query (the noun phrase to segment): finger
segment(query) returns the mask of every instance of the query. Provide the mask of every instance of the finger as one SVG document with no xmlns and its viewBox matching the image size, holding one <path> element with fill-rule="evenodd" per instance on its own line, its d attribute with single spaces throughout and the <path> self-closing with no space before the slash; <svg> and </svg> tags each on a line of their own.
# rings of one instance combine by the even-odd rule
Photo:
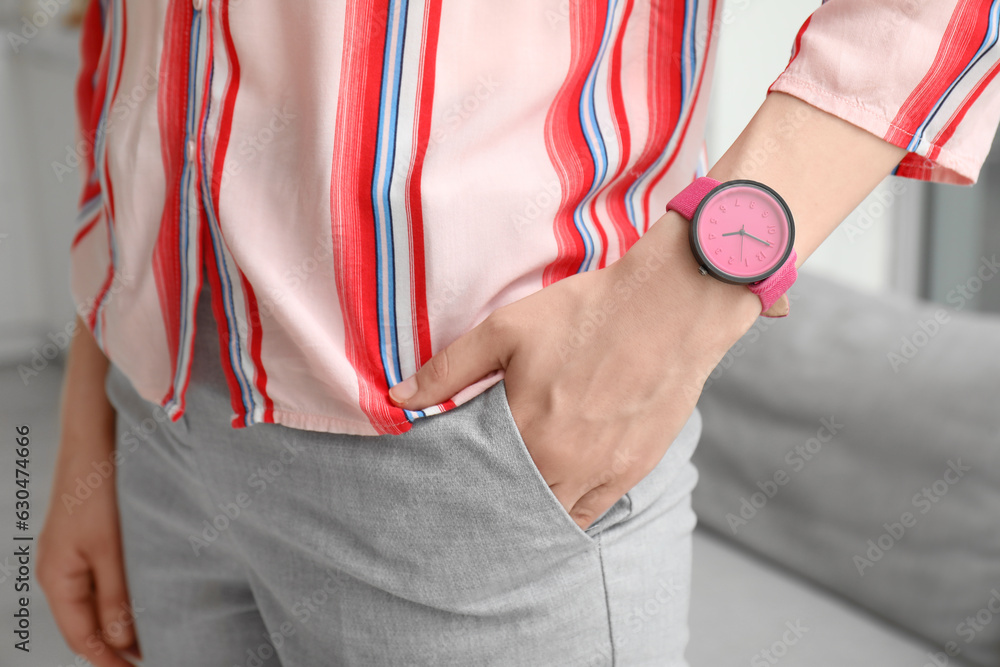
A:
<svg viewBox="0 0 1000 667">
<path fill-rule="evenodd" d="M 91 582 L 89 566 L 82 569 L 78 568 L 66 573 L 56 581 L 50 583 L 47 591 L 52 612 L 57 625 L 71 650 L 84 657 L 97 667 L 132 667 L 131 663 L 116 654 L 113 648 L 102 639 Z"/>
<path fill-rule="evenodd" d="M 391 388 L 390 397 L 397 405 L 412 410 L 419 410 L 444 402 L 466 387 L 481 379 L 491 372 L 504 367 L 509 356 L 509 338 L 496 317 L 491 315 L 487 320 L 459 338 L 424 364 L 416 374 Z"/>
<path fill-rule="evenodd" d="M 103 638 L 109 645 L 118 650 L 138 653 L 134 622 L 134 615 L 128 596 L 126 578 L 120 548 L 109 547 L 108 552 L 96 561 L 93 566 L 96 607 Z"/>
<path fill-rule="evenodd" d="M 617 502 L 631 487 L 623 485 L 619 482 L 615 482 L 599 486 L 585 493 L 572 507 L 569 512 L 574 521 L 584 530 L 590 527 L 594 522 Z"/>
</svg>

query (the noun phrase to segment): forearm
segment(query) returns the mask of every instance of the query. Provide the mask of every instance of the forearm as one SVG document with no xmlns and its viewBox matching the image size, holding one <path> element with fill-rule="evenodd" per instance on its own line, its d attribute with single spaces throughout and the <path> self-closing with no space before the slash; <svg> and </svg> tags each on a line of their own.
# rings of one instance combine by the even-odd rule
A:
<svg viewBox="0 0 1000 667">
<path fill-rule="evenodd" d="M 774 188 L 787 201 L 796 225 L 795 247 L 798 266 L 830 235 L 837 226 L 878 184 L 905 155 L 905 151 L 858 127 L 796 98 L 782 93 L 771 93 L 736 141 L 707 174 L 716 180 L 753 179 Z M 652 254 L 670 251 L 676 258 L 671 271 L 660 271 L 650 286 L 651 290 L 674 288 L 681 273 L 696 270 L 697 264 L 686 245 L 686 234 L 690 223 L 672 211 L 661 217 L 625 256 L 626 263 L 641 262 Z M 704 304 L 745 332 L 759 312 L 759 301 L 745 287 L 725 284 L 696 274 L 701 279 L 682 283 L 703 292 Z"/>
<path fill-rule="evenodd" d="M 75 332 L 70 346 L 63 383 L 60 414 L 62 449 L 76 449 L 84 445 L 107 449 L 108 443 L 114 443 L 115 411 L 106 394 L 103 383 L 110 363 L 81 318 L 77 316 Z M 61 451 L 60 463 L 68 463 L 76 457 L 77 451 Z"/>
<path fill-rule="evenodd" d="M 840 223 L 890 172 L 905 155 L 906 151 L 858 127 L 792 96 L 776 92 L 770 94 L 740 136 L 707 174 L 720 181 L 744 178 L 765 183 L 782 195 L 792 212 L 796 225 L 795 248 L 799 266 L 827 238 Z"/>
</svg>

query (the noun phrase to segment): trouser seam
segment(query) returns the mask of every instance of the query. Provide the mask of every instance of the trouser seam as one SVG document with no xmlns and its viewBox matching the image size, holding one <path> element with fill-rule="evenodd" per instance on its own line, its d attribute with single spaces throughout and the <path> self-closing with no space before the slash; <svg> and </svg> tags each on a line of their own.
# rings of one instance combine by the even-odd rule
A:
<svg viewBox="0 0 1000 667">
<path fill-rule="evenodd" d="M 600 569 L 602 585 L 604 593 L 605 607 L 608 629 L 610 663 L 609 667 L 615 667 L 616 662 L 615 655 L 615 647 L 613 633 L 611 614 L 611 606 L 604 561 L 602 545 L 603 541 L 603 535 L 599 535 L 597 541 L 597 547 Z"/>
</svg>

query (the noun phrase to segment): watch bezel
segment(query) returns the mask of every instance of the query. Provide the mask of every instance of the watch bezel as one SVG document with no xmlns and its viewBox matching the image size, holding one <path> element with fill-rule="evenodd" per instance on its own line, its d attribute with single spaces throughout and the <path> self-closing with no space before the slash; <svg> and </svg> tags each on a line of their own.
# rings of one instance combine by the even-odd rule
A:
<svg viewBox="0 0 1000 667">
<path fill-rule="evenodd" d="M 706 194 L 699 203 L 692 217 L 689 234 L 689 240 L 692 250 L 702 267 L 708 274 L 717 279 L 730 284 L 750 284 L 757 283 L 768 278 L 779 270 L 787 260 L 793 249 L 795 237 L 795 225 L 790 209 L 782 197 L 772 188 L 762 183 L 749 179 L 736 179 L 720 183 Z M 722 191 L 737 186 L 749 186 L 762 190 L 772 197 L 779 204 L 786 216 L 789 228 L 787 244 L 780 259 L 768 270 L 758 275 L 745 277 L 727 273 L 718 268 L 713 264 L 704 251 L 698 239 L 698 229 L 704 207 L 713 197 Z"/>
</svg>

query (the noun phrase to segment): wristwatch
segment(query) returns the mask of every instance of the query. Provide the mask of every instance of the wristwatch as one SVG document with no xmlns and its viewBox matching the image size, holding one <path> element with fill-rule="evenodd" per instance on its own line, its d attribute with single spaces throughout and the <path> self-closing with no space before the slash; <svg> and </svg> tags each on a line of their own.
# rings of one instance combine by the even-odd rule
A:
<svg viewBox="0 0 1000 667">
<path fill-rule="evenodd" d="M 667 210 L 674 210 L 691 222 L 690 237 L 691 248 L 700 265 L 700 273 L 731 284 L 744 284 L 759 297 L 762 305 L 761 314 L 768 317 L 781 317 L 788 314 L 788 300 L 785 293 L 797 278 L 796 255 L 793 247 L 795 232 L 792 214 L 784 200 L 771 188 L 759 182 L 743 179 L 723 182 L 707 177 L 700 177 L 675 196 L 667 205 Z"/>
</svg>

